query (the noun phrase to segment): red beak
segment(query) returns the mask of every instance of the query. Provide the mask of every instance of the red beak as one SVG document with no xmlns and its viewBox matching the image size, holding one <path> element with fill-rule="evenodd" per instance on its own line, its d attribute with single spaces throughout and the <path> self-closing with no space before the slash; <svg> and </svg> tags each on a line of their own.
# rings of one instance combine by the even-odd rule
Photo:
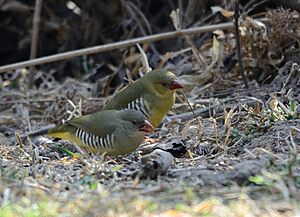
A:
<svg viewBox="0 0 300 217">
<path fill-rule="evenodd" d="M 154 131 L 154 127 L 152 125 L 149 121 L 145 120 L 142 126 L 139 127 L 139 131 L 146 132 L 150 132 Z"/>
<path fill-rule="evenodd" d="M 173 80 L 170 85 L 169 88 L 171 90 L 179 89 L 184 87 L 179 81 L 175 80 Z"/>
</svg>

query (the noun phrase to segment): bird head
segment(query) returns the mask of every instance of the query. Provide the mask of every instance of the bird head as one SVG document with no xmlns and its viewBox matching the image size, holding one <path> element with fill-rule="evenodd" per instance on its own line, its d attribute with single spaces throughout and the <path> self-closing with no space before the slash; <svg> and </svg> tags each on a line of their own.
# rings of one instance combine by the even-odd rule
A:
<svg viewBox="0 0 300 217">
<path fill-rule="evenodd" d="M 177 79 L 176 75 L 171 72 L 165 70 L 159 69 L 158 70 L 154 70 L 146 74 L 145 77 L 146 82 L 148 82 L 159 94 L 164 95 L 172 93 L 177 89 L 183 88 L 184 87 Z"/>
<path fill-rule="evenodd" d="M 120 111 L 121 118 L 125 123 L 126 121 L 125 125 L 129 133 L 130 132 L 137 132 L 137 131 L 145 133 L 150 132 L 154 130 L 154 128 L 151 123 L 147 120 L 143 113 L 142 113 L 139 111 L 132 109 L 127 109 L 129 110 L 124 110 Z"/>
</svg>

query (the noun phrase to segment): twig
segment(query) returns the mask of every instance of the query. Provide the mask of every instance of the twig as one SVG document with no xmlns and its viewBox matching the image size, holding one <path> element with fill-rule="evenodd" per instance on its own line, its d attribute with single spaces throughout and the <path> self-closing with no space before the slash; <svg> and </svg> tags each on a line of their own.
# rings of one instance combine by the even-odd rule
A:
<svg viewBox="0 0 300 217">
<path fill-rule="evenodd" d="M 203 123 L 201 115 L 200 118 L 196 115 L 193 107 L 192 107 L 185 94 L 182 90 L 181 92 L 183 96 L 184 98 L 184 99 L 187 103 L 189 108 L 192 113 L 194 118 L 197 120 L 199 128 L 198 131 L 199 137 L 201 141 L 203 134 Z"/>
<path fill-rule="evenodd" d="M 140 54 L 140 59 L 142 66 L 142 72 L 145 73 L 146 73 L 152 70 L 150 66 L 149 67 L 149 62 L 147 56 L 142 47 L 139 44 L 135 45 L 138 47 Z"/>
<path fill-rule="evenodd" d="M 30 105 L 30 103 L 46 103 L 57 102 L 57 99 L 29 99 L 27 100 L 12 100 L 10 101 L 0 102 L 0 106 L 6 105 L 17 104 L 21 104 Z M 89 97 L 84 99 L 87 101 L 103 101 L 103 102 L 107 100 L 106 98 L 97 98 Z M 65 100 L 64 100 L 62 101 L 67 101 Z"/>
<path fill-rule="evenodd" d="M 43 0 L 36 0 L 35 4 L 35 8 L 33 22 L 33 26 L 31 42 L 31 48 L 30 59 L 32 59 L 36 58 L 37 52 L 38 41 L 39 35 L 39 29 L 41 10 Z M 35 71 L 33 66 L 31 66 L 29 81 L 29 85 L 31 86 L 33 84 L 34 72 Z"/>
<path fill-rule="evenodd" d="M 150 24 L 148 20 L 142 11 L 133 3 L 129 1 L 127 1 L 122 4 L 127 6 L 124 7 L 128 8 L 128 11 L 136 22 L 140 30 L 145 37 L 147 34 L 143 27 L 142 22 L 141 24 L 140 20 L 144 21 L 147 30 L 149 34 L 152 34 L 152 32 Z M 159 52 L 157 50 L 153 44 L 150 44 L 150 48 L 152 49 L 155 54 L 155 55 L 160 56 Z"/>
<path fill-rule="evenodd" d="M 217 127 L 217 121 L 214 117 L 210 117 L 209 119 L 212 123 L 213 125 L 213 129 L 215 134 L 215 138 L 216 144 L 218 147 L 219 148 L 223 151 L 224 150 L 224 146 L 222 143 L 222 147 L 219 143 L 219 138 L 218 134 L 219 135 Z"/>
<path fill-rule="evenodd" d="M 167 118 L 167 119 L 171 120 L 180 119 L 183 121 L 189 120 L 190 119 L 194 117 L 194 115 L 199 116 L 200 114 L 202 118 L 204 118 L 208 117 L 208 113 L 210 109 L 214 108 L 218 105 L 215 105 L 211 106 L 207 108 L 202 108 L 197 110 L 193 112 L 189 112 L 183 113 L 176 115 L 171 116 Z M 163 123 L 168 121 L 166 119 L 165 119 L 164 118 Z"/>
<path fill-rule="evenodd" d="M 31 131 L 28 133 L 24 133 L 26 134 L 21 135 L 21 138 L 25 138 L 27 136 L 36 136 L 46 134 L 48 131 L 49 130 L 55 127 L 57 125 L 53 124 L 52 124 L 45 126 L 41 127 L 37 130 Z"/>
<path fill-rule="evenodd" d="M 192 49 L 192 51 L 194 55 L 200 66 L 206 66 L 206 63 L 204 59 L 199 53 L 196 47 L 193 43 L 189 36 L 183 32 L 181 30 L 181 23 L 179 17 L 179 10 L 177 9 L 176 11 L 172 11 L 172 13 L 170 15 L 171 18 L 175 29 L 180 32 L 182 33 L 182 35 L 185 39 L 189 45 Z"/>
<path fill-rule="evenodd" d="M 146 26 L 147 30 L 151 35 L 152 33 L 152 32 L 150 24 L 143 12 L 133 3 L 130 1 L 126 1 L 128 2 L 125 2 L 126 7 L 128 5 L 130 10 L 134 9 L 136 13 L 140 16 L 141 20 L 143 20 Z M 134 16 L 134 19 L 135 17 L 137 23 L 140 28 L 141 31 L 146 34 L 144 29 L 142 28 L 142 24 L 140 23 L 140 19 L 138 17 Z M 132 15 L 135 15 L 133 11 L 131 11 Z"/>
<path fill-rule="evenodd" d="M 239 17 L 239 0 L 236 0 L 235 3 L 235 25 L 236 41 L 236 45 L 238 57 L 239 65 L 240 69 L 240 73 L 242 77 L 246 88 L 248 88 L 248 84 L 247 79 L 245 75 L 243 62 L 242 57 L 241 50 L 240 37 L 238 21 Z"/>
<path fill-rule="evenodd" d="M 215 30 L 222 29 L 222 30 L 227 29 L 233 28 L 234 26 L 233 22 L 224 23 L 190 28 L 188 29 L 184 29 L 180 31 L 174 31 L 163 33 L 156 34 L 148 36 L 131 39 L 118 42 L 101 45 L 76 50 L 48 56 L 26 61 L 16 63 L 3 66 L 0 67 L 0 73 L 21 68 L 53 62 L 58 61 L 67 60 L 75 57 L 103 52 L 106 52 L 118 49 L 125 48 L 132 46 L 134 46 L 138 43 L 149 43 L 163 40 L 172 39 L 178 37 L 182 37 L 183 33 L 187 35 L 193 35 L 201 33 L 211 32 Z M 265 23 L 269 19 L 265 18 L 263 19 L 258 20 Z"/>
<path fill-rule="evenodd" d="M 31 41 L 31 48 L 30 59 L 32 59 L 36 58 L 37 51 L 37 47 L 39 34 L 39 28 L 40 18 L 42 3 L 43 0 L 36 0 L 35 7 L 34 17 L 33 22 L 33 29 Z"/>
<path fill-rule="evenodd" d="M 0 67 L 0 72 L 4 72 L 21 68 L 53 62 L 58 61 L 70 59 L 74 57 L 91 54 L 110 51 L 122 48 L 126 48 L 131 46 L 135 46 L 138 43 L 149 43 L 162 40 L 170 39 L 182 36 L 182 32 L 187 35 L 191 35 L 213 31 L 217 29 L 228 29 L 233 28 L 233 23 L 229 22 L 230 23 L 224 23 L 199 27 L 196 27 L 182 30 L 156 34 L 148 36 L 131 39 L 118 42 L 101 45 L 76 50 L 48 56 L 26 61 L 21 62 L 7 65 Z"/>
<path fill-rule="evenodd" d="M 185 121 L 194 117 L 194 115 L 199 116 L 203 117 L 201 118 L 206 118 L 210 116 L 209 113 L 210 110 L 219 106 L 219 104 L 215 104 L 206 108 L 202 108 L 194 111 L 194 114 L 191 112 L 182 113 L 177 115 L 175 115 L 168 117 L 169 120 L 180 119 L 183 121 Z M 217 112 L 220 111 L 224 111 L 224 109 L 239 108 L 237 107 L 241 104 L 239 101 L 238 103 L 228 104 L 230 105 L 225 105 L 222 107 L 218 108 Z M 248 104 L 246 105 L 251 106 L 255 105 L 256 102 L 257 104 L 257 100 L 254 100 L 250 99 L 249 101 L 245 102 L 242 103 L 244 104 Z M 166 122 L 165 118 L 162 122 Z"/>
<path fill-rule="evenodd" d="M 269 155 L 270 156 L 275 158 L 283 162 L 286 162 L 284 159 L 273 153 L 263 148 L 256 148 L 255 150 L 261 151 Z"/>
</svg>

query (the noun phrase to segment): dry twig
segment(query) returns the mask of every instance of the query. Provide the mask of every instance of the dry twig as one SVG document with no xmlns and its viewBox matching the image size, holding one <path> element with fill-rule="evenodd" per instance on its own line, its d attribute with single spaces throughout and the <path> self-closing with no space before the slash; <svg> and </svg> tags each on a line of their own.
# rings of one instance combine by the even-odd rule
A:
<svg viewBox="0 0 300 217">
<path fill-rule="evenodd" d="M 41 18 L 41 12 L 42 4 L 43 0 L 36 0 L 35 5 L 34 17 L 33 22 L 33 29 L 31 41 L 31 48 L 30 59 L 32 59 L 36 58 L 37 54 L 38 41 L 39 35 L 39 26 Z M 34 73 L 35 71 L 33 66 L 31 66 L 29 81 L 29 84 L 31 87 L 34 81 Z"/>
<path fill-rule="evenodd" d="M 134 46 L 138 43 L 149 43 L 157 41 L 170 39 L 183 36 L 181 34 L 191 35 L 213 31 L 217 29 L 228 29 L 233 28 L 233 23 L 229 22 L 228 23 L 224 23 L 199 27 L 196 27 L 182 30 L 156 34 L 148 36 L 131 39 L 126 40 L 118 42 L 95 46 L 62 53 L 48 56 L 26 61 L 21 62 L 7 65 L 0 67 L 0 73 L 21 68 L 48 63 L 58 61 L 67 60 L 79 56 L 111 51 L 114 50 Z M 266 19 L 263 20 L 266 21 Z"/>
</svg>

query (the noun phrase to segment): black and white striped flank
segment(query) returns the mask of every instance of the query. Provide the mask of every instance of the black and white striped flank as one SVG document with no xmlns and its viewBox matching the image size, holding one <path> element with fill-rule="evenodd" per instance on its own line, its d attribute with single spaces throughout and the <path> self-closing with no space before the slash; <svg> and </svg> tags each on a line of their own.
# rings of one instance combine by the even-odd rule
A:
<svg viewBox="0 0 300 217">
<path fill-rule="evenodd" d="M 113 134 L 108 134 L 102 137 L 94 135 L 95 134 L 89 133 L 79 128 L 77 129 L 76 130 L 76 136 L 88 146 L 89 146 L 96 149 L 113 149 L 115 145 L 115 138 Z"/>
<path fill-rule="evenodd" d="M 146 118 L 149 118 L 150 114 L 149 112 L 149 108 L 146 106 L 145 101 L 143 97 L 141 97 L 131 102 L 127 105 L 127 109 L 132 109 L 137 110 L 141 112 L 145 115 Z"/>
</svg>

